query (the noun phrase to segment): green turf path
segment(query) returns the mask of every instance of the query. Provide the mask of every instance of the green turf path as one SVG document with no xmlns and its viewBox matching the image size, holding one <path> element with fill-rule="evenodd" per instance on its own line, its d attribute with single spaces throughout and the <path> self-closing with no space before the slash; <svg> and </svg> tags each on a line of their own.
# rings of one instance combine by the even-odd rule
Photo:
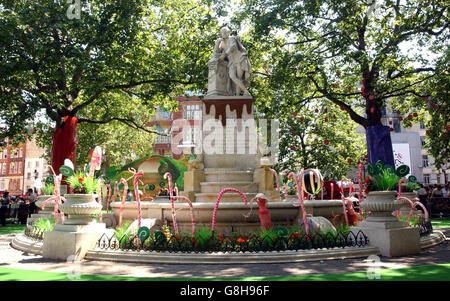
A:
<svg viewBox="0 0 450 301">
<path fill-rule="evenodd" d="M 5 225 L 7 226 L 1 226 L 0 224 L 0 235 L 3 235 L 15 233 L 24 232 L 26 228 L 26 225 L 8 224 Z"/>
<path fill-rule="evenodd" d="M 71 280 L 90 281 L 158 281 L 162 280 L 171 281 L 356 281 L 368 281 L 367 272 L 363 272 L 336 274 L 316 274 L 300 276 L 262 277 L 224 278 L 147 278 L 103 275 L 81 275 L 80 279 L 73 279 Z M 385 269 L 381 270 L 381 281 L 450 281 L 450 263 L 425 266 L 420 266 L 398 269 Z M 66 281 L 70 280 L 66 273 L 46 272 L 0 267 L 0 281 Z"/>
<path fill-rule="evenodd" d="M 433 227 L 442 228 L 450 228 L 450 219 L 441 219 L 443 220 L 437 219 L 432 219 L 431 222 Z"/>
</svg>

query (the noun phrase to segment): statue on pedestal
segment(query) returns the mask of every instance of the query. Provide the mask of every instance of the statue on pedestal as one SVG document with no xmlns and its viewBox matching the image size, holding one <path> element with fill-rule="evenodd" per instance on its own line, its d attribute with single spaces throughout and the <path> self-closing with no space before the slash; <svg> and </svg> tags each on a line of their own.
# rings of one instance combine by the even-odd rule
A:
<svg viewBox="0 0 450 301">
<path fill-rule="evenodd" d="M 247 89 L 249 85 L 249 79 L 252 73 L 251 66 L 246 49 L 245 48 L 240 41 L 238 37 L 234 36 L 230 36 L 230 31 L 226 26 L 220 30 L 220 38 L 216 40 L 212 57 L 209 62 L 209 70 L 208 95 L 240 96 L 242 91 L 244 96 L 251 96 Z"/>
</svg>

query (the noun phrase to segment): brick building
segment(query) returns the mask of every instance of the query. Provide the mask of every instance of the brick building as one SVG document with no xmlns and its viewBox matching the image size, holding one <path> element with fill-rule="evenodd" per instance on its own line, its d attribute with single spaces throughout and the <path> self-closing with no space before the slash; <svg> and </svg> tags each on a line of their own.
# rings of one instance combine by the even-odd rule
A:
<svg viewBox="0 0 450 301">
<path fill-rule="evenodd" d="M 161 155 L 170 156 L 176 159 L 180 158 L 182 155 L 183 149 L 179 149 L 179 154 L 172 153 L 174 148 L 181 144 L 194 144 L 199 141 L 201 134 L 202 106 L 202 100 L 198 97 L 190 97 L 182 96 L 175 99 L 178 101 L 178 111 L 172 113 L 167 111 L 162 108 L 158 108 L 152 122 L 148 123 L 148 126 L 155 126 L 156 131 L 167 135 L 158 135 L 156 141 L 153 145 L 153 153 Z M 174 120 L 184 120 L 188 122 L 191 128 L 177 126 L 177 124 L 174 124 Z M 176 128 L 172 132 L 172 125 Z M 176 144 L 178 145 L 172 145 L 172 143 Z M 182 137 L 180 139 L 176 137 Z"/>
</svg>

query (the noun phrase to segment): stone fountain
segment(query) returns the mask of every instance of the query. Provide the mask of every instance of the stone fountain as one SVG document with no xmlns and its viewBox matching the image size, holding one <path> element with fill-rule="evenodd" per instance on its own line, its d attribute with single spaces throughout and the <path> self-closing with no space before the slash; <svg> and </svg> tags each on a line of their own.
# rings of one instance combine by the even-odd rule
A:
<svg viewBox="0 0 450 301">
<path fill-rule="evenodd" d="M 216 230 L 252 230 L 260 227 L 256 202 L 250 216 L 243 217 L 250 212 L 249 203 L 258 193 L 262 193 L 271 200 L 267 205 L 273 224 L 288 226 L 296 223 L 301 214 L 299 208 L 293 206 L 291 202 L 281 202 L 279 193 L 273 188 L 273 175 L 270 170 L 273 163 L 270 158 L 262 156 L 259 149 L 255 118 L 254 99 L 247 90 L 251 73 L 251 67 L 246 50 L 237 37 L 230 35 L 228 29 L 222 28 L 211 58 L 208 63 L 209 70 L 208 91 L 203 100 L 202 115 L 202 140 L 194 149 L 198 159 L 189 161 L 188 171 L 184 175 L 184 190 L 179 194 L 192 200 L 196 223 L 200 225 L 210 226 L 213 211 L 219 192 L 225 188 L 234 188 L 244 193 L 249 202 L 246 206 L 238 193 L 225 193 L 221 198 L 216 219 Z M 171 204 L 158 202 L 142 202 L 142 217 L 165 220 L 171 225 Z M 191 224 L 190 212 L 186 203 L 176 201 L 175 206 L 178 225 L 182 231 L 189 231 Z M 128 201 L 124 206 L 123 219 L 131 221 L 137 218 L 137 203 Z M 337 201 L 329 203 L 329 215 L 342 213 L 342 203 Z M 114 214 L 118 217 L 120 208 L 119 202 L 111 205 Z M 307 209 L 307 213 L 312 213 L 313 201 Z"/>
</svg>

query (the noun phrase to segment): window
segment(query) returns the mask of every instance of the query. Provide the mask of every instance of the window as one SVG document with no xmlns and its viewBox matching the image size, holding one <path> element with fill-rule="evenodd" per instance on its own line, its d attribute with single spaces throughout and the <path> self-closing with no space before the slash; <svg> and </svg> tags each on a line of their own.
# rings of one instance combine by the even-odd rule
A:
<svg viewBox="0 0 450 301">
<path fill-rule="evenodd" d="M 39 166 L 39 161 L 36 161 L 35 163 L 35 167 L 38 168 Z"/>
<path fill-rule="evenodd" d="M 428 167 L 429 165 L 428 156 L 426 155 L 422 155 L 423 165 L 423 167 Z"/>
<path fill-rule="evenodd" d="M 7 157 L 7 152 L 6 148 L 3 152 L 3 158 L 6 159 Z"/>
<path fill-rule="evenodd" d="M 23 154 L 23 150 L 21 147 L 19 150 L 19 157 L 22 158 Z"/>
<path fill-rule="evenodd" d="M 14 164 L 14 169 L 13 173 L 16 174 L 17 174 L 17 164 Z"/>
<path fill-rule="evenodd" d="M 28 168 L 31 168 L 31 162 L 29 161 L 27 165 Z"/>
<path fill-rule="evenodd" d="M 426 184 L 430 184 L 430 174 L 424 174 L 424 183 Z"/>
<path fill-rule="evenodd" d="M 200 105 L 188 105 L 183 107 L 183 118 L 189 120 L 200 120 L 201 118 L 201 112 Z"/>
<path fill-rule="evenodd" d="M 441 182 L 441 175 L 439 174 L 437 174 L 437 184 L 440 184 Z"/>
<path fill-rule="evenodd" d="M 21 174 L 22 172 L 22 162 L 19 162 L 18 167 L 18 173 Z"/>
<path fill-rule="evenodd" d="M 27 179 L 31 179 L 31 173 L 27 173 Z"/>
<path fill-rule="evenodd" d="M 9 173 L 12 174 L 13 174 L 14 163 L 10 163 L 10 168 Z"/>
<path fill-rule="evenodd" d="M 3 175 L 6 174 L 7 166 L 6 168 L 6 163 L 3 163 L 2 172 Z"/>
</svg>

